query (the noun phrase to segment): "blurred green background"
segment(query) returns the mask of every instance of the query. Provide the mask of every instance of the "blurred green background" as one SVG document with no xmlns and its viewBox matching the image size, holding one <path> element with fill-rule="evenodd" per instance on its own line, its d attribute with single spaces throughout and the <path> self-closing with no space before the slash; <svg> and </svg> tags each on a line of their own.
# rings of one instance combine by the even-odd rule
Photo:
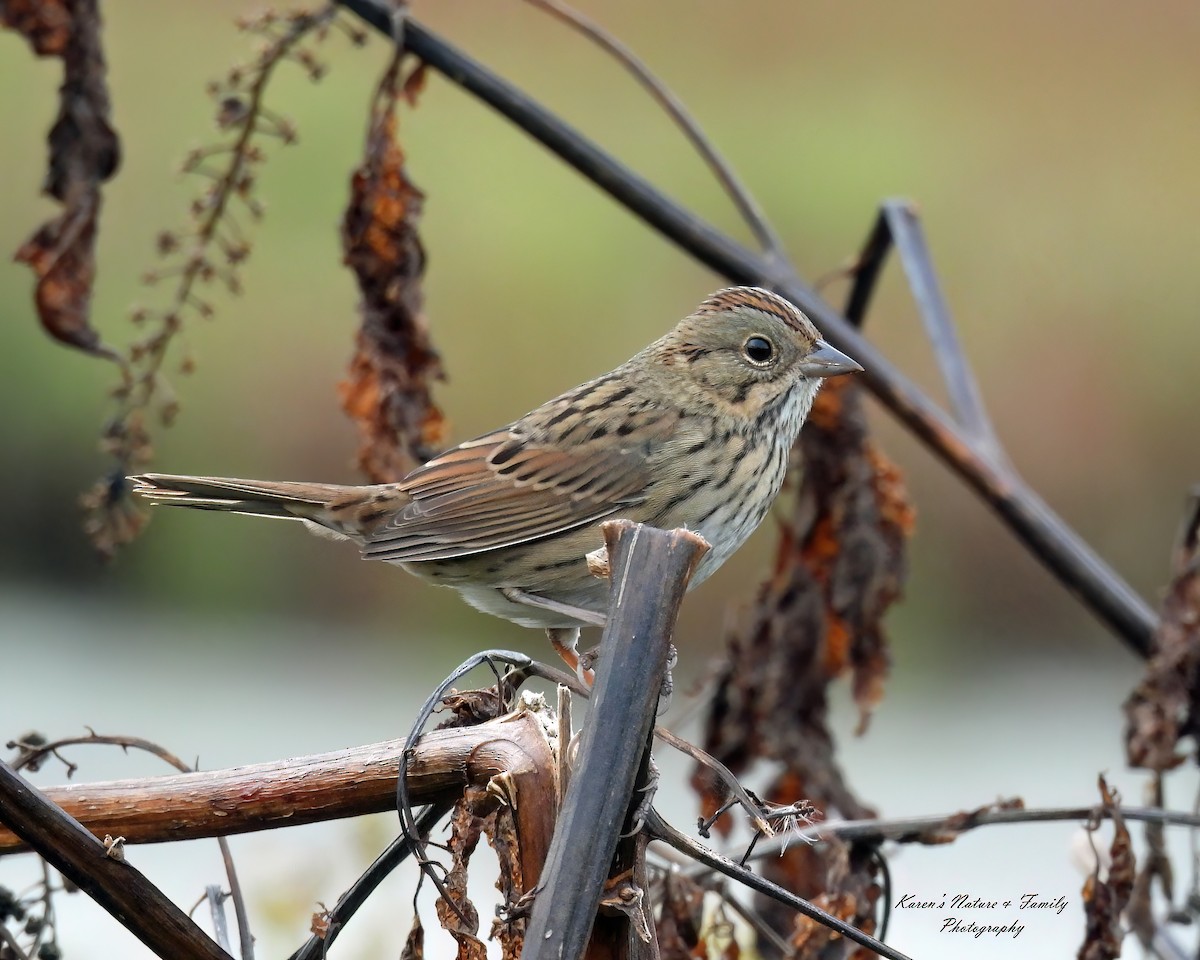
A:
<svg viewBox="0 0 1200 960">
<path fill-rule="evenodd" d="M 633 47 L 684 100 L 761 200 L 808 278 L 840 265 L 863 241 L 881 198 L 904 194 L 919 203 L 942 281 L 1002 439 L 1033 487 L 1146 596 L 1156 603 L 1186 488 L 1200 477 L 1196 424 L 1200 229 L 1199 12 L 1190 1 L 966 4 L 952 0 L 851 4 L 828 0 L 729 4 L 618 0 L 580 5 Z M 495 644 L 543 653 L 542 638 L 471 611 L 454 596 L 286 525 L 184 512 L 161 515 L 113 565 L 98 565 L 80 531 L 76 496 L 110 465 L 95 450 L 113 369 L 49 342 L 33 317 L 31 274 L 3 255 L 0 269 L 0 641 L 8 662 L 54 675 L 69 693 L 0 707 L 4 731 L 92 722 L 169 741 L 183 755 L 202 747 L 211 766 L 395 735 L 411 714 L 410 694 L 352 696 L 356 676 L 405 677 L 419 695 L 468 651 Z M 724 281 L 679 253 L 508 124 L 436 75 L 400 125 L 413 180 L 426 192 L 427 313 L 450 379 L 437 390 L 457 441 L 499 424 L 630 356 Z M 359 51 L 335 35 L 322 49 L 331 73 L 317 86 L 285 68 L 267 101 L 299 126 L 300 145 L 271 151 L 258 194 L 268 205 L 238 299 L 219 298 L 217 318 L 187 327 L 197 373 L 175 379 L 183 408 L 176 427 L 158 433 L 156 470 L 352 482 L 356 435 L 336 400 L 357 325 L 355 286 L 340 262 L 338 222 L 362 142 L 370 93 L 388 57 L 378 40 Z M 919 516 L 906 601 L 891 616 L 896 675 L 881 716 L 906 722 L 953 689 L 962 716 L 974 710 L 970 684 L 992 677 L 997 712 L 1016 702 L 1089 697 L 1102 670 L 1109 691 L 1131 687 L 1138 666 L 924 450 L 873 407 L 881 443 L 906 471 Z M 105 5 L 110 80 L 125 164 L 105 193 L 94 320 L 109 342 L 127 343 L 131 305 L 160 306 L 168 291 L 140 286 L 158 231 L 179 227 L 197 184 L 174 173 L 185 151 L 217 140 L 203 84 L 247 57 L 253 41 L 230 26 L 244 4 L 132 0 Z M 746 237 L 706 170 L 630 79 L 581 39 L 522 3 L 417 3 L 416 14 L 554 109 L 705 218 Z M 33 58 L 22 39 L 0 32 L 0 249 L 13 251 L 55 208 L 38 196 L 61 68 Z M 272 681 L 343 690 L 337 733 L 239 741 L 174 700 L 214 646 L 283 719 L 277 737 L 293 722 L 296 703 Z M 698 675 L 766 566 L 774 537 L 767 528 L 684 606 L 681 672 Z M 904 370 L 941 397 L 937 373 L 898 269 L 889 269 L 867 333 Z M 1074 799 L 1091 800 L 1091 770 L 1120 763 L 1115 727 L 1071 784 Z M 971 788 L 977 801 L 1023 788 L 1014 771 L 1038 761 L 1014 743 L 1009 773 Z M 894 793 L 885 810 L 917 812 L 969 801 L 939 786 L 938 799 Z M 230 724 L 250 721 L 250 703 L 231 694 Z M 1051 766 L 1074 754 L 1058 739 L 1040 759 Z M 131 686 L 107 671 L 140 663 Z M 150 717 L 118 706 L 146 701 Z M 1041 684 L 1052 661 L 1062 682 Z M 1116 696 L 1101 707 L 1115 724 Z"/>
<path fill-rule="evenodd" d="M 901 194 L 918 200 L 961 335 L 1014 461 L 1053 506 L 1148 596 L 1158 588 L 1185 487 L 1200 474 L 1195 433 L 1198 229 L 1195 8 L 1183 2 L 1157 4 L 1153 18 L 1123 3 L 965 5 L 949 1 L 914 4 L 591 4 L 589 10 L 640 53 L 685 100 L 773 216 L 803 274 L 815 277 L 859 247 L 881 198 Z M 659 334 L 722 280 L 688 260 L 517 131 L 436 76 L 401 126 L 413 180 L 427 192 L 428 314 L 451 379 L 437 392 L 458 440 L 482 431 L 613 365 Z M 3 401 L 0 574 L 11 588 L 100 594 L 113 603 L 276 613 L 405 632 L 435 624 L 482 644 L 515 631 L 469 613 L 454 597 L 283 526 L 200 515 L 162 516 L 112 567 L 97 566 L 79 532 L 74 496 L 107 466 L 93 443 L 114 371 L 49 343 L 30 313 L 31 276 L 5 256 L 0 263 L 0 397 Z M 317 86 L 285 68 L 268 101 L 299 125 L 301 145 L 273 152 L 260 184 L 268 208 L 238 300 L 220 299 L 217 319 L 188 327 L 197 375 L 175 380 L 184 408 L 176 428 L 158 433 L 159 470 L 351 481 L 355 435 L 335 399 L 357 321 L 355 287 L 339 260 L 337 222 L 361 143 L 368 95 L 387 55 L 381 42 L 357 51 L 335 35 L 323 48 L 332 70 Z M 216 141 L 203 83 L 246 55 L 252 40 L 229 25 L 243 4 L 124 3 L 106 6 L 108 59 L 125 166 L 106 192 L 94 320 L 111 342 L 128 341 L 130 304 L 160 305 L 168 291 L 139 286 L 157 231 L 178 226 L 196 183 L 173 173 L 186 149 Z M 970 632 L 1019 636 L 1035 647 L 1097 632 L 1095 625 L 936 463 L 878 414 L 882 440 L 907 471 L 920 516 L 907 603 L 897 617 L 912 644 L 933 644 Z M 745 235 L 705 170 L 629 79 L 583 41 L 523 4 L 433 3 L 418 13 L 709 219 Z M 52 209 L 38 194 L 60 67 L 33 59 L 18 37 L 0 34 L 0 126 L 4 131 L 0 242 L 11 251 Z M 868 331 L 897 363 L 940 395 L 937 378 L 898 271 L 890 271 Z M 709 645 L 715 612 L 757 580 L 772 537 L 766 532 L 688 605 L 689 634 Z"/>
</svg>

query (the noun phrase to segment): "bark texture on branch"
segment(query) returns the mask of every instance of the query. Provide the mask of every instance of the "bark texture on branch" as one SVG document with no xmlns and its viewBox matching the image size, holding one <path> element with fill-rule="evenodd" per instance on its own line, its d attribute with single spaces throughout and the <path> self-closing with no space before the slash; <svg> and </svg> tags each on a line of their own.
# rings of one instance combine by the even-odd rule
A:
<svg viewBox="0 0 1200 960">
<path fill-rule="evenodd" d="M 405 744 L 399 739 L 333 752 L 213 771 L 158 777 L 48 787 L 41 792 L 98 836 L 121 836 L 131 843 L 155 842 L 212 837 L 347 817 L 394 809 L 398 758 Z M 485 785 L 501 772 L 520 778 L 534 771 L 554 771 L 553 753 L 538 718 L 525 710 L 472 727 L 435 730 L 423 736 L 409 766 L 409 788 L 414 803 L 422 804 L 458 796 L 467 784 Z M 14 833 L 0 826 L 0 855 L 29 849 Z"/>
</svg>

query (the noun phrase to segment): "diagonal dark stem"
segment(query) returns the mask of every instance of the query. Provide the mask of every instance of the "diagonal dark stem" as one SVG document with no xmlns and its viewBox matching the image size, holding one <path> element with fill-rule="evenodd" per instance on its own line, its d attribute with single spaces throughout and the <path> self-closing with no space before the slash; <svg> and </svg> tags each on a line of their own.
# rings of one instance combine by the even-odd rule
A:
<svg viewBox="0 0 1200 960">
<path fill-rule="evenodd" d="M 526 95 L 416 22 L 408 20 L 404 40 L 410 51 L 438 71 L 503 114 L 631 211 L 703 263 L 737 283 L 757 284 L 774 288 L 806 311 L 833 344 L 857 359 L 866 369 L 860 376 L 876 397 L 996 512 L 1028 549 L 1135 653 L 1144 658 L 1152 648 L 1157 617 L 1145 601 L 1016 475 L 969 436 L 930 398 L 894 366 L 788 266 L 775 264 L 737 243 L 700 218 L 675 203 Z M 390 15 L 381 0 L 339 0 L 373 26 L 390 36 Z"/>
<path fill-rule="evenodd" d="M 614 57 L 637 81 L 662 108 L 680 129 L 718 181 L 765 252 L 776 262 L 786 263 L 786 254 L 782 241 L 749 191 L 742 183 L 729 163 L 706 135 L 678 97 L 660 81 L 628 47 L 589 18 L 558 0 L 526 0 L 531 4 L 551 14 L 589 38 Z"/>
<path fill-rule="evenodd" d="M 896 250 L 948 389 L 951 408 L 959 424 L 998 464 L 1007 465 L 1002 446 L 995 432 L 970 365 L 962 349 L 955 326 L 935 271 L 918 214 L 911 202 L 905 199 L 889 199 L 882 204 L 875 224 L 856 268 L 856 284 L 845 314 L 854 322 L 856 312 L 864 310 L 870 291 L 891 247 Z"/>
<path fill-rule="evenodd" d="M 159 957 L 184 957 L 199 960 L 231 960 L 230 956 L 141 873 L 124 861 L 73 818 L 48 800 L 6 763 L 0 762 L 0 822 L 12 829 L 57 870 L 87 894 Z"/>
<path fill-rule="evenodd" d="M 415 850 L 416 846 L 409 835 L 401 835 L 385 850 L 339 899 L 334 908 L 327 915 L 328 931 L 324 937 L 315 934 L 288 960 L 320 960 L 345 926 L 381 882 Z M 413 829 L 417 835 L 424 836 L 450 811 L 450 805 L 444 803 L 429 805 L 415 822 Z"/>
<path fill-rule="evenodd" d="M 748 887 L 818 921 L 846 938 L 889 960 L 909 960 L 905 955 L 770 881 L 755 874 L 746 868 L 694 841 L 673 827 L 655 809 L 650 810 L 645 827 L 652 837 L 687 855 L 706 867 L 739 881 Z"/>
</svg>

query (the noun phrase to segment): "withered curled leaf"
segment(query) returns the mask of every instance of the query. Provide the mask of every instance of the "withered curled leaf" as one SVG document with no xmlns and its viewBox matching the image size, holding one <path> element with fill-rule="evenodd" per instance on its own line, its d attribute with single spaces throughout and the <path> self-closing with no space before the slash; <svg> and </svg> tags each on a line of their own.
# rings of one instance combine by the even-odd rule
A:
<svg viewBox="0 0 1200 960">
<path fill-rule="evenodd" d="M 24 34 L 38 55 L 62 57 L 64 69 L 58 116 L 48 136 L 50 155 L 43 191 L 63 205 L 61 213 L 38 228 L 14 255 L 16 260 L 30 265 L 37 278 L 35 302 L 40 322 L 50 336 L 62 343 L 118 362 L 118 356 L 104 345 L 91 323 L 90 308 L 95 276 L 95 247 L 101 204 L 100 185 L 112 176 L 120 162 L 119 140 L 109 122 L 110 106 L 100 34 L 99 0 L 75 0 L 71 2 L 28 3 L 23 0 L 6 0 L 0 4 L 0 22 Z"/>
<path fill-rule="evenodd" d="M 786 805 L 803 798 L 828 815 L 832 809 L 850 819 L 875 815 L 850 791 L 834 759 L 834 746 L 827 722 L 828 685 L 850 671 L 862 729 L 880 698 L 889 663 L 882 617 L 900 595 L 906 572 L 905 547 L 915 521 L 899 471 L 876 447 L 868 436 L 861 387 L 851 378 L 838 378 L 823 386 L 793 453 L 792 477 L 800 477 L 791 512 L 782 523 L 774 571 L 761 586 L 747 624 L 731 634 L 728 653 L 707 720 L 705 748 L 737 774 L 756 759 L 768 759 L 781 767 L 765 794 L 766 801 Z M 864 852 L 833 842 L 817 848 L 797 844 L 765 867 L 765 875 L 804 897 L 827 895 L 852 924 L 869 925 L 877 895 L 873 862 Z M 692 779 L 708 815 L 725 799 L 712 777 L 702 767 Z M 764 901 L 761 912 L 781 931 L 791 928 L 794 918 Z M 801 926 L 794 929 L 800 941 L 811 942 Z"/>
<path fill-rule="evenodd" d="M 1106 878 L 1101 880 L 1099 865 L 1088 877 L 1083 888 L 1086 930 L 1084 941 L 1077 955 L 1078 960 L 1113 960 L 1120 956 L 1123 936 L 1121 916 L 1133 892 L 1136 865 L 1130 835 L 1119 810 L 1119 798 L 1101 775 L 1099 782 L 1103 808 L 1113 820 L 1114 835 L 1109 854 L 1110 863 Z"/>
<path fill-rule="evenodd" d="M 1178 766 L 1185 759 L 1177 750 L 1179 742 L 1189 735 L 1195 738 L 1200 728 L 1200 489 L 1193 492 L 1173 560 L 1173 576 L 1166 592 L 1154 651 L 1143 678 L 1124 703 L 1127 757 L 1131 766 L 1162 772 Z"/>
<path fill-rule="evenodd" d="M 446 424 L 431 395 L 431 381 L 444 379 L 439 356 L 433 348 L 422 306 L 421 280 L 425 266 L 425 255 L 418 230 L 424 196 L 407 176 L 404 153 L 397 138 L 397 105 L 401 96 L 414 103 L 420 84 L 420 67 L 401 82 L 402 55 L 396 55 L 380 83 L 373 106 L 363 162 L 352 177 L 351 198 L 343 220 L 344 262 L 353 270 L 361 293 L 361 323 L 347 380 L 340 386 L 343 409 L 358 424 L 360 435 L 359 466 L 373 481 L 397 480 L 418 464 L 428 459 L 445 445 Z"/>
<path fill-rule="evenodd" d="M 70 4 L 63 0 L 0 0 L 0 23 L 25 37 L 38 56 L 62 56 L 71 37 L 73 16 Z"/>
<path fill-rule="evenodd" d="M 450 821 L 451 831 L 448 849 L 452 857 L 452 863 L 444 878 L 444 890 L 450 901 L 440 896 L 434 905 L 442 927 L 458 942 L 457 960 L 486 960 L 487 955 L 485 945 L 478 937 L 479 925 L 478 911 L 468 896 L 467 884 L 469 864 L 484 829 L 483 819 L 473 810 L 478 800 L 473 801 L 471 790 L 456 805 Z"/>
</svg>

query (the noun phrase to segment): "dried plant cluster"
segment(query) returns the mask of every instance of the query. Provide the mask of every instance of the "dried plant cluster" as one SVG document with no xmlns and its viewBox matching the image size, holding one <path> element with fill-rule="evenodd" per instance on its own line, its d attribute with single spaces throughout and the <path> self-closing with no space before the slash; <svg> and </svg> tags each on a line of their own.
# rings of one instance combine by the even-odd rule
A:
<svg viewBox="0 0 1200 960">
<path fill-rule="evenodd" d="M 806 960 L 903 955 L 862 933 L 886 937 L 884 841 L 946 843 L 970 828 L 1038 814 L 1015 801 L 913 826 L 880 820 L 839 769 L 827 718 L 829 686 L 849 676 L 862 731 L 882 698 L 889 660 L 883 617 L 902 592 L 914 512 L 899 472 L 867 435 L 863 390 L 871 390 L 979 493 L 1052 571 L 1134 650 L 1150 659 L 1147 676 L 1126 702 L 1129 762 L 1153 771 L 1159 806 L 1165 808 L 1165 774 L 1183 764 L 1182 741 L 1195 751 L 1200 660 L 1200 509 L 1189 515 L 1160 620 L 1035 497 L 1006 461 L 943 303 L 913 210 L 887 203 L 850 273 L 854 286 L 842 317 L 798 278 L 763 212 L 677 100 L 623 44 L 557 0 L 529 0 L 602 46 L 652 94 L 708 164 L 764 249 L 762 255 L 743 249 L 661 196 L 545 111 L 420 26 L 401 4 L 346 0 L 342 3 L 398 44 L 366 112 L 366 142 L 342 225 L 343 254 L 361 292 L 361 324 L 340 400 L 360 431 L 359 466 L 372 481 L 395 480 L 446 444 L 446 424 L 431 392 L 444 375 L 423 308 L 422 192 L 409 177 L 398 121 L 402 106 L 415 107 L 429 68 L 448 75 L 523 126 L 671 239 L 736 281 L 771 285 L 801 306 L 869 368 L 861 379 L 833 382 L 821 394 L 793 458 L 790 508 L 781 519 L 775 565 L 758 590 L 745 623 L 732 630 L 706 727 L 706 753 L 661 730 L 658 735 L 696 758 L 703 836 L 736 805 L 746 813 L 753 839 L 744 859 L 789 847 L 756 875 L 672 829 L 636 796 L 626 797 L 628 834 L 601 865 L 611 872 L 598 900 L 581 905 L 596 925 L 589 956 L 623 956 L 622 937 L 667 960 L 740 954 L 733 917 L 755 929 L 761 954 Z M 202 183 L 183 227 L 159 233 L 159 265 L 144 277 L 164 298 L 132 313 L 141 334 L 124 353 L 105 345 L 89 319 L 102 184 L 116 172 L 121 149 L 110 121 L 97 0 L 0 0 L 0 22 L 26 36 L 37 54 L 62 58 L 65 77 L 45 188 L 63 207 L 17 251 L 35 273 L 34 302 L 41 325 L 58 341 L 114 362 L 121 374 L 101 443 L 114 468 L 84 496 L 87 534 L 105 556 L 136 535 L 144 520 L 125 498 L 124 476 L 151 460 L 153 430 L 171 424 L 180 407 L 167 375 L 193 370 L 180 335 L 190 323 L 213 315 L 216 288 L 237 294 L 251 247 L 251 226 L 264 212 L 256 181 L 271 146 L 296 142 L 294 126 L 265 103 L 277 67 L 296 64 L 315 82 L 326 70 L 318 45 L 336 28 L 360 44 L 366 37 L 331 5 L 285 13 L 268 12 L 238 24 L 261 45 L 255 57 L 210 86 L 220 140 L 187 155 L 183 169 Z M 384 874 L 412 855 L 440 895 L 434 909 L 462 959 L 486 956 L 478 912 L 465 893 L 472 855 L 483 838 L 498 852 L 504 912 L 490 929 L 505 958 L 531 955 L 524 938 L 544 877 L 552 834 L 572 777 L 569 723 L 552 750 L 540 712 L 514 697 L 531 675 L 586 693 L 574 679 L 502 652 L 476 661 L 497 671 L 494 689 L 435 693 L 402 748 L 395 797 L 352 766 L 327 808 L 302 814 L 316 818 L 399 806 L 406 833 L 335 906 L 314 913 L 311 939 L 293 957 L 320 958 Z M 58 957 L 53 901 L 62 890 L 50 862 L 167 955 L 230 956 L 137 874 L 111 885 L 102 870 L 80 872 L 75 854 L 117 861 L 130 839 L 111 835 L 89 847 L 62 808 L 30 794 L 13 771 L 0 765 L 0 805 L 15 833 L 0 830 L 0 854 L 28 842 L 47 858 L 42 880 L 28 891 L 0 891 L 0 960 Z M 1080 960 L 1117 957 L 1126 924 L 1147 944 L 1165 927 L 1153 895 L 1177 901 L 1160 821 L 1147 828 L 1147 854 L 1139 871 L 1119 799 L 1103 780 L 1092 826 L 1107 818 L 1117 825 L 1108 872 L 1087 879 Z M 893 246 L 901 257 L 946 379 L 951 411 L 941 410 L 858 336 L 881 262 Z M 435 704 L 450 713 L 449 728 L 480 732 L 447 767 L 450 787 L 417 796 L 438 740 L 420 732 Z M 30 773 L 49 757 L 82 743 L 149 749 L 183 771 L 189 767 L 145 740 L 90 735 L 49 743 L 29 735 L 11 743 L 13 768 Z M 218 834 L 230 824 L 182 821 L 169 802 L 132 839 Z M 733 779 L 762 760 L 778 771 L 761 801 Z M 224 854 L 246 960 L 254 948 L 232 860 Z M 706 866 L 688 874 L 646 851 L 653 838 Z M 298 783 L 274 768 L 262 775 L 285 793 L 290 817 L 303 809 Z M 429 831 L 449 814 L 448 866 L 431 861 Z M 425 928 L 417 912 L 401 955 L 411 960 L 425 956 Z M 760 892 L 753 907 L 728 894 L 714 870 Z M 149 794 L 144 780 L 108 790 L 128 806 Z M 1198 896 L 1166 917 L 1194 919 Z M 190 799 L 205 796 L 208 781 L 188 780 Z M 142 897 L 133 913 L 120 897 L 130 889 Z M 822 823 L 832 813 L 868 824 Z M 227 895 L 208 895 L 216 918 Z M 480 760 L 498 744 L 496 769 Z"/>
<path fill-rule="evenodd" d="M 421 280 L 426 260 L 418 229 L 424 196 L 407 175 L 404 152 L 398 140 L 398 100 L 414 107 L 425 77 L 424 66 L 418 66 L 402 78 L 404 51 L 400 48 L 380 82 L 372 106 L 363 162 L 352 178 L 350 202 L 344 216 L 342 234 L 345 263 L 353 270 L 361 293 L 361 323 L 347 380 L 340 386 L 343 409 L 358 425 L 361 439 L 357 465 L 373 482 L 394 482 L 447 446 L 446 422 L 431 396 L 431 382 L 444 378 L 439 356 L 433 348 L 422 306 Z"/>
<path fill-rule="evenodd" d="M 790 511 L 781 523 L 774 572 L 760 587 L 748 620 L 728 638 L 729 653 L 718 679 L 706 724 L 705 749 L 737 774 L 746 772 L 755 761 L 769 760 L 778 772 L 765 792 L 766 801 L 787 805 L 802 797 L 825 815 L 857 820 L 877 815 L 854 795 L 836 764 L 834 742 L 827 723 L 828 686 L 850 671 L 863 729 L 882 696 L 888 661 L 882 622 L 888 607 L 899 597 L 906 571 L 905 546 L 916 520 L 897 468 L 877 449 L 868 436 L 860 386 L 848 379 L 830 382 L 818 397 L 796 449 L 792 475 L 798 484 Z M 860 928 L 873 932 L 880 890 L 874 853 L 835 840 L 819 846 L 794 845 L 781 857 L 766 861 L 765 875 Z M 816 955 L 827 945 L 829 931 L 805 917 L 797 917 L 789 937 L 801 956 Z M 692 781 L 709 816 L 718 810 L 724 794 L 708 767 L 699 766 Z M 762 904 L 776 927 L 787 932 L 794 920 L 789 912 Z"/>
<path fill-rule="evenodd" d="M 106 557 L 137 535 L 145 522 L 145 514 L 134 508 L 127 496 L 124 477 L 152 460 L 152 425 L 170 426 L 181 408 L 165 367 L 173 356 L 177 375 L 189 375 L 195 363 L 183 344 L 183 332 L 190 321 L 214 316 L 210 288 L 218 284 L 234 295 L 242 289 L 241 273 L 252 248 L 250 224 L 262 217 L 266 206 L 256 194 L 259 169 L 269 155 L 268 143 L 295 144 L 298 135 L 291 121 L 267 107 L 264 95 L 277 68 L 286 62 L 297 65 L 315 82 L 327 69 L 315 51 L 335 21 L 337 7 L 327 5 L 283 14 L 270 11 L 239 21 L 238 28 L 259 39 L 261 46 L 253 61 L 231 68 L 223 78 L 208 85 L 207 92 L 214 105 L 219 142 L 189 152 L 181 168 L 204 184 L 191 202 L 185 227 L 160 232 L 156 243 L 160 264 L 143 275 L 145 284 L 166 290 L 164 306 L 138 306 L 131 313 L 132 322 L 144 331 L 121 358 L 121 381 L 112 391 L 116 409 L 102 430 L 101 450 L 115 461 L 111 473 L 97 482 L 81 499 L 86 512 L 85 529 L 98 551 Z"/>
</svg>

